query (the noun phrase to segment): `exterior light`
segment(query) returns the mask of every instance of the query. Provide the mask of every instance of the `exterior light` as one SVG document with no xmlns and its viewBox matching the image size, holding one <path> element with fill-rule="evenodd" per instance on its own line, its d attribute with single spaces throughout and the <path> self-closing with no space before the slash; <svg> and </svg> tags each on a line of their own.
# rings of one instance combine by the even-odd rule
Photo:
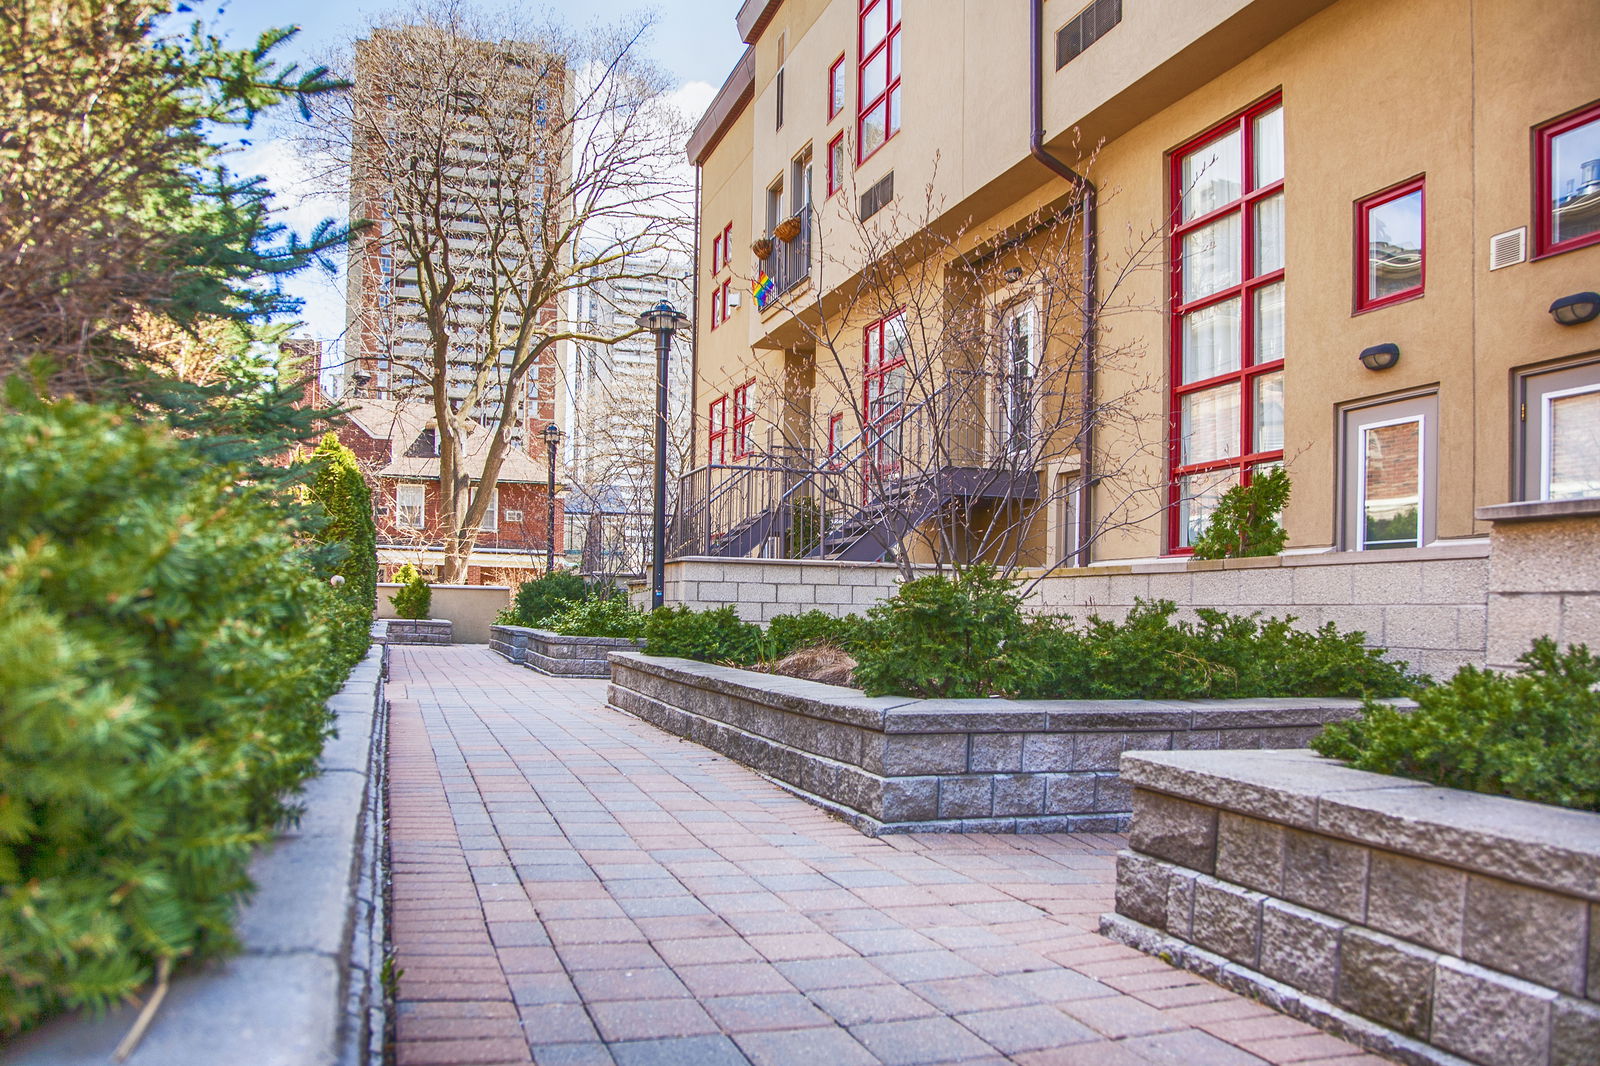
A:
<svg viewBox="0 0 1600 1066">
<path fill-rule="evenodd" d="M 1023 275 L 1023 270 L 1019 267 L 1012 267 L 1005 270 L 1003 275 L 1006 282 L 1013 284 L 1019 281 Z"/>
<path fill-rule="evenodd" d="M 344 576 L 336 574 L 329 578 L 329 582 L 330 586 L 336 589 L 340 588 L 345 584 L 346 580 Z"/>
<path fill-rule="evenodd" d="M 542 438 L 547 445 L 556 445 L 560 443 L 563 437 L 563 433 L 556 424 L 551 423 L 544 428 L 541 433 Z"/>
<path fill-rule="evenodd" d="M 1557 323 L 1567 327 L 1588 322 L 1600 315 L 1600 293 L 1590 291 L 1572 294 L 1555 300 L 1549 307 L 1549 312 Z"/>
<path fill-rule="evenodd" d="M 1399 360 L 1400 354 L 1398 346 L 1392 343 L 1383 343 L 1366 348 L 1361 352 L 1359 357 L 1361 362 L 1367 369 L 1376 371 L 1383 370 L 1393 367 Z"/>
<path fill-rule="evenodd" d="M 639 315 L 636 320 L 638 327 L 655 335 L 657 352 L 656 415 L 651 600 L 652 609 L 664 606 L 665 511 L 666 505 L 666 452 L 668 405 L 668 363 L 673 333 L 689 327 L 690 319 L 663 300 L 654 307 Z"/>
</svg>

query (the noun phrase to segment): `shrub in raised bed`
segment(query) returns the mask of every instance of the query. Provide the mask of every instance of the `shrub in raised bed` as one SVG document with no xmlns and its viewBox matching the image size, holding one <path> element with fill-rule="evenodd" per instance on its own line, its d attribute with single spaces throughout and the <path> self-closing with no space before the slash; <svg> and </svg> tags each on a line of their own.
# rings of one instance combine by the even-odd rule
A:
<svg viewBox="0 0 1600 1066">
<path fill-rule="evenodd" d="M 576 602 L 590 598 L 590 589 L 582 577 L 570 571 L 555 571 L 521 584 L 518 589 L 511 610 L 511 624 L 548 629 L 547 620 Z"/>
<path fill-rule="evenodd" d="M 697 612 L 683 605 L 656 608 L 647 615 L 644 634 L 646 639 L 645 654 L 744 666 L 758 661 L 761 653 L 762 632 L 759 626 L 742 621 L 731 606 Z"/>
<path fill-rule="evenodd" d="M 853 615 L 836 617 L 815 609 L 805 613 L 776 616 L 769 622 L 763 638 L 762 657 L 768 660 L 778 660 L 805 649 L 828 645 L 853 654 L 865 634 L 863 618 Z"/>
<path fill-rule="evenodd" d="M 295 540 L 303 531 L 296 511 L 237 467 L 209 460 L 161 426 L 143 426 L 116 412 L 69 402 L 24 405 L 0 424 L 0 658 L 0 1036 L 59 1006 L 103 1006 L 128 997 L 149 978 L 158 960 L 205 954 L 230 944 L 233 906 L 249 888 L 247 865 L 253 849 L 295 813 L 291 793 L 312 773 L 331 722 L 324 703 L 348 671 L 327 619 L 336 598 Z"/>
<path fill-rule="evenodd" d="M 426 619 L 430 617 L 431 607 L 431 587 L 417 569 L 408 563 L 401 566 L 395 575 L 395 580 L 399 585 L 392 597 L 392 604 L 397 616 L 403 619 Z"/>
<path fill-rule="evenodd" d="M 572 601 L 562 610 L 547 619 L 541 627 L 561 635 L 638 639 L 644 635 L 646 615 L 629 604 L 624 596 L 611 596 L 604 598 Z"/>
<path fill-rule="evenodd" d="M 1382 704 L 1369 704 L 1359 719 L 1328 725 L 1310 744 L 1318 753 L 1348 762 L 1354 768 L 1423 780 L 1439 785 L 1588 810 L 1600 809 L 1600 659 L 1581 644 L 1561 652 L 1551 638 L 1539 638 L 1519 660 L 1526 668 L 1523 673 L 1507 674 L 1465 666 L 1451 680 L 1420 693 L 1416 710 L 1401 712 Z"/>
</svg>

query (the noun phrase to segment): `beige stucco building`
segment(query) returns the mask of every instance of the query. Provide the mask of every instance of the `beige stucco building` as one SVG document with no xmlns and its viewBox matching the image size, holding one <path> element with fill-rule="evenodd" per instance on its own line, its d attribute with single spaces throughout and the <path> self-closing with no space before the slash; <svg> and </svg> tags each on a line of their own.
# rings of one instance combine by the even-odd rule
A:
<svg viewBox="0 0 1600 1066">
<path fill-rule="evenodd" d="M 1289 553 L 1440 548 L 1489 536 L 1475 509 L 1513 501 L 1600 496 L 1600 320 L 1561 324 L 1587 313 L 1584 299 L 1557 314 L 1551 304 L 1600 288 L 1600 28 L 1590 0 L 1095 0 L 746 0 L 734 20 L 749 48 L 696 130 L 688 151 L 699 172 L 694 458 L 675 537 L 680 554 L 879 557 L 892 550 L 930 557 L 1019 552 L 1030 566 L 1102 564 L 1185 555 L 1221 491 L 1269 465 L 1286 464 L 1294 490 L 1284 515 Z"/>
</svg>

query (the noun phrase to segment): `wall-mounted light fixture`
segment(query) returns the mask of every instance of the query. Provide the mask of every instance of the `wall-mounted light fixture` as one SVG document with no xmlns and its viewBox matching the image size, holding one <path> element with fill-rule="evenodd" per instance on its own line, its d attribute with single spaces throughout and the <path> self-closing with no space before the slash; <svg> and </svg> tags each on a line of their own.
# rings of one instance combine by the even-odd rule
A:
<svg viewBox="0 0 1600 1066">
<path fill-rule="evenodd" d="M 1020 267 L 1012 267 L 1006 269 L 1003 274 L 1005 281 L 1010 284 L 1014 284 L 1022 278 L 1023 272 Z"/>
<path fill-rule="evenodd" d="M 1581 324 L 1592 320 L 1600 315 L 1600 293 L 1590 291 L 1572 294 L 1555 300 L 1549 307 L 1549 312 L 1557 323 L 1566 326 Z"/>
<path fill-rule="evenodd" d="M 1366 348 L 1361 352 L 1359 357 L 1361 362 L 1367 369 L 1376 371 L 1391 368 L 1398 362 L 1400 354 L 1398 346 L 1392 343 L 1383 343 Z"/>
</svg>

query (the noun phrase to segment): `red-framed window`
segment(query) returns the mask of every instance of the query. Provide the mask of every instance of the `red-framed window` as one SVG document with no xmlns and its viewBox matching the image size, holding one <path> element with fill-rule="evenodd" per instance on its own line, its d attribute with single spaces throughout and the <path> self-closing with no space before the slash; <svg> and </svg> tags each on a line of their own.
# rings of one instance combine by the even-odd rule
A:
<svg viewBox="0 0 1600 1066">
<path fill-rule="evenodd" d="M 1249 480 L 1255 468 L 1281 462 L 1283 454 L 1284 278 L 1284 186 L 1283 113 L 1280 97 L 1274 94 L 1170 152 L 1171 236 L 1170 468 L 1168 545 L 1171 552 L 1187 552 L 1227 488 Z"/>
<path fill-rule="evenodd" d="M 827 94 L 827 119 L 831 121 L 843 111 L 846 101 L 846 95 L 845 54 L 841 53 L 831 66 L 828 73 Z"/>
<path fill-rule="evenodd" d="M 906 392 L 906 360 L 908 345 L 903 311 L 898 311 L 865 327 L 863 344 L 864 374 L 863 408 L 866 427 L 866 447 L 872 455 L 863 476 L 877 475 L 880 479 L 899 475 L 901 465 L 901 428 Z"/>
<path fill-rule="evenodd" d="M 1535 255 L 1540 256 L 1559 253 L 1600 242 L 1600 101 L 1595 102 L 1535 129 L 1534 134 L 1535 171 L 1534 208 Z"/>
<path fill-rule="evenodd" d="M 708 451 L 707 464 L 718 465 L 726 463 L 727 409 L 727 396 L 723 395 L 710 403 L 708 411 Z"/>
<path fill-rule="evenodd" d="M 1356 237 L 1355 312 L 1370 310 L 1423 295 L 1425 280 L 1425 200 L 1424 177 L 1418 176 L 1356 202 Z"/>
<path fill-rule="evenodd" d="M 750 429 L 755 417 L 751 401 L 751 393 L 755 382 L 752 380 L 735 388 L 733 393 L 732 448 L 732 458 L 737 461 L 746 458 L 750 455 Z"/>
<path fill-rule="evenodd" d="M 710 327 L 713 331 L 718 328 L 725 316 L 724 302 L 725 296 L 724 288 L 713 283 L 710 294 Z"/>
<path fill-rule="evenodd" d="M 724 227 L 722 238 L 722 258 L 721 267 L 727 267 L 731 262 L 732 222 L 730 221 Z"/>
<path fill-rule="evenodd" d="M 827 469 L 838 469 L 843 463 L 843 451 L 845 443 L 843 439 L 843 425 L 844 415 L 840 413 L 834 413 L 829 416 L 827 427 Z"/>
<path fill-rule="evenodd" d="M 730 290 L 733 279 L 729 278 L 722 281 L 719 291 L 719 302 L 720 322 L 726 323 L 731 316 L 730 307 Z"/>
<path fill-rule="evenodd" d="M 845 165 L 844 135 L 841 131 L 829 142 L 826 163 L 826 193 L 829 198 L 842 188 L 843 173 Z"/>
<path fill-rule="evenodd" d="M 858 163 L 868 158 L 900 129 L 901 109 L 901 0 L 861 0 L 858 27 L 858 106 L 857 142 Z"/>
<path fill-rule="evenodd" d="M 713 238 L 711 248 L 709 273 L 713 276 L 717 273 L 721 266 L 722 250 L 722 235 L 720 231 Z"/>
</svg>

